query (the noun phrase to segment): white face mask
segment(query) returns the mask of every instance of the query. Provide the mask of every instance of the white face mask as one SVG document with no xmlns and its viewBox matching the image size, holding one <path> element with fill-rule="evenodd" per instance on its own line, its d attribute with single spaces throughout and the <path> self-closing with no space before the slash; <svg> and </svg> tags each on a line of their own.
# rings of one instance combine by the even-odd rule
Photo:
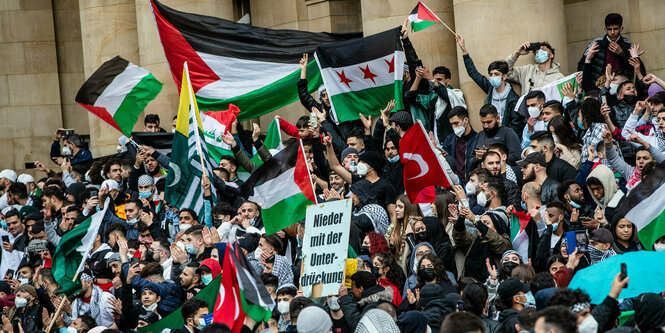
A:
<svg viewBox="0 0 665 333">
<path fill-rule="evenodd" d="M 367 173 L 368 172 L 368 168 L 366 164 L 362 163 L 359 163 L 357 166 L 357 173 L 360 177 L 364 177 Z"/>
<path fill-rule="evenodd" d="M 261 255 L 263 252 L 263 250 L 261 248 L 257 247 L 254 252 L 255 259 L 260 261 L 261 259 Z"/>
<path fill-rule="evenodd" d="M 277 306 L 279 312 L 283 315 L 289 313 L 289 309 L 290 303 L 286 301 L 280 301 Z"/>
<path fill-rule="evenodd" d="M 64 146 L 62 149 L 62 155 L 65 156 L 70 156 L 72 155 L 72 151 L 71 150 L 68 146 Z"/>
<path fill-rule="evenodd" d="M 598 322 L 594 319 L 592 315 L 590 315 L 584 319 L 578 326 L 578 332 L 581 333 L 596 333 L 598 330 Z"/>
<path fill-rule="evenodd" d="M 559 143 L 558 137 L 556 135 L 552 135 L 553 139 L 555 145 Z"/>
<path fill-rule="evenodd" d="M 179 227 L 180 231 L 184 232 L 184 231 L 188 230 L 191 226 L 190 224 L 179 224 Z"/>
<path fill-rule="evenodd" d="M 18 308 L 22 308 L 26 306 L 27 306 L 28 302 L 29 302 L 27 298 L 17 296 L 16 298 L 15 296 L 15 306 Z"/>
<path fill-rule="evenodd" d="M 153 305 L 147 306 L 142 305 L 143 309 L 145 309 L 147 311 L 153 311 L 157 308 L 158 304 L 156 303 L 151 304 Z"/>
<path fill-rule="evenodd" d="M 541 110 L 537 107 L 528 107 L 528 112 L 530 117 L 537 118 L 538 118 L 541 112 Z"/>
<path fill-rule="evenodd" d="M 614 83 L 610 83 L 609 92 L 612 95 L 616 95 L 617 93 L 619 84 Z"/>
<path fill-rule="evenodd" d="M 461 137 L 464 133 L 465 131 L 465 127 L 463 126 L 458 126 L 453 129 L 454 133 L 457 137 Z"/>
<path fill-rule="evenodd" d="M 476 193 L 476 189 L 475 185 L 471 182 L 468 182 L 465 187 L 466 194 L 469 195 L 475 195 Z"/>
<path fill-rule="evenodd" d="M 484 192 L 479 192 L 477 196 L 477 204 L 483 207 L 486 207 L 487 201 L 487 197 Z"/>
<path fill-rule="evenodd" d="M 659 243 L 655 243 L 654 246 L 654 250 L 657 251 L 665 251 L 665 244 Z"/>
</svg>

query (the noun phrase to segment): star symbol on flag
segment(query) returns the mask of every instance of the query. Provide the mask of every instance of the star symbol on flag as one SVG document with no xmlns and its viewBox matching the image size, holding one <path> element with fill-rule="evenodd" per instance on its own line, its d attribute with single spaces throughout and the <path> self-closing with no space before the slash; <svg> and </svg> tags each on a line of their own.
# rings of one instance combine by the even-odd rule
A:
<svg viewBox="0 0 665 333">
<path fill-rule="evenodd" d="M 394 55 L 390 61 L 384 59 L 384 60 L 389 67 L 389 73 L 394 73 Z"/>
<path fill-rule="evenodd" d="M 347 78 L 344 72 L 344 70 L 342 70 L 341 73 L 336 71 L 335 71 L 338 75 L 340 79 L 340 83 L 344 83 L 345 84 L 350 88 L 350 87 L 349 83 L 354 81 Z"/>
<path fill-rule="evenodd" d="M 363 79 L 370 79 L 375 85 L 376 83 L 374 79 L 377 75 L 371 72 L 369 68 L 369 65 L 366 65 L 366 68 L 364 69 L 361 67 L 358 68 L 364 73 L 364 75 Z"/>
</svg>

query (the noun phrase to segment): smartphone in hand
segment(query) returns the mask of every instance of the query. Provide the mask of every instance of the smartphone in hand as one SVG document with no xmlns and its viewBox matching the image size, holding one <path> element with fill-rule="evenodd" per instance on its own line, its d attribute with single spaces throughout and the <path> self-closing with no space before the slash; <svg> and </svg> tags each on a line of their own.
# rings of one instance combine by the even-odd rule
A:
<svg viewBox="0 0 665 333">
<path fill-rule="evenodd" d="M 627 276 L 627 272 L 626 263 L 621 263 L 621 269 L 620 280 L 623 281 Z M 628 287 L 628 283 L 623 287 L 626 288 Z"/>
</svg>

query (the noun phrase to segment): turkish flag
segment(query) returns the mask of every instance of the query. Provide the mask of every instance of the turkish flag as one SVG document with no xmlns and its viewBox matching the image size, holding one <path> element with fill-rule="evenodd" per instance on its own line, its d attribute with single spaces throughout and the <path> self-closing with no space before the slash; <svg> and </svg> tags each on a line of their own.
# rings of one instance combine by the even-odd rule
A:
<svg viewBox="0 0 665 333">
<path fill-rule="evenodd" d="M 223 255 L 222 263 L 223 267 L 221 281 L 219 289 L 219 294 L 213 312 L 213 322 L 218 323 L 223 323 L 232 329 L 232 333 L 239 333 L 242 328 L 245 318 L 245 314 L 242 309 L 242 304 L 239 285 L 237 279 L 237 270 L 233 261 L 230 256 L 233 249 L 228 242 Z"/>
<path fill-rule="evenodd" d="M 433 201 L 421 201 L 431 199 L 431 193 L 424 195 L 420 193 L 424 188 L 426 193 L 431 191 L 434 188 L 425 189 L 428 187 L 438 186 L 445 187 L 451 187 L 451 183 L 444 171 L 440 163 L 422 124 L 419 122 L 409 128 L 401 139 L 399 145 L 400 161 L 404 166 L 403 170 L 404 184 L 407 196 L 412 203 L 424 203 Z"/>
</svg>

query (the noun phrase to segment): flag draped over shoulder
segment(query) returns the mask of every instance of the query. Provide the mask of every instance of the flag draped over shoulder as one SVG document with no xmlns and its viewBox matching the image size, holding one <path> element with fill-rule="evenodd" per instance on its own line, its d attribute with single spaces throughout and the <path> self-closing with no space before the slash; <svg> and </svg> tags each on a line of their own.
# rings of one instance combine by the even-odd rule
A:
<svg viewBox="0 0 665 333">
<path fill-rule="evenodd" d="M 212 181 L 212 168 L 215 163 L 209 156 L 207 146 L 203 141 L 203 130 L 200 115 L 189 79 L 188 67 L 185 63 L 183 74 L 179 108 L 168 173 L 166 179 L 165 200 L 172 205 L 180 209 L 189 208 L 194 210 L 200 217 L 204 216 L 204 191 L 201 180 L 204 171 Z M 216 199 L 215 187 L 211 185 L 213 204 Z"/>
<path fill-rule="evenodd" d="M 415 32 L 422 30 L 435 24 L 439 19 L 424 3 L 420 2 L 418 4 L 412 11 L 408 17 L 412 30 Z"/>
<path fill-rule="evenodd" d="M 130 136 L 133 127 L 137 121 L 139 115 L 150 101 L 154 99 L 161 90 L 162 84 L 146 69 L 139 67 L 121 57 L 117 56 L 101 65 L 88 79 L 82 86 L 76 96 L 75 101 L 125 135 Z"/>
<path fill-rule="evenodd" d="M 307 206 L 316 203 L 314 191 L 301 142 L 290 145 L 274 156 L 254 171 L 247 181 L 241 187 L 241 195 L 250 201 L 255 202 L 261 207 L 261 212 L 266 233 L 271 234 L 289 226 L 305 218 Z"/>
<path fill-rule="evenodd" d="M 625 213 L 625 218 L 634 224 L 637 230 L 638 237 L 645 249 L 651 251 L 656 240 L 665 235 L 665 167 L 659 165 L 647 174 L 643 180 L 633 189 L 620 206 L 620 210 Z"/>
<path fill-rule="evenodd" d="M 391 100 L 395 100 L 397 109 L 403 109 L 402 95 L 404 54 L 400 38 L 400 29 L 396 28 L 360 39 L 352 40 L 319 46 L 316 50 L 315 56 L 331 102 L 331 108 L 339 122 L 358 119 L 358 114 L 375 115 Z"/>
<path fill-rule="evenodd" d="M 177 86 L 180 86 L 180 78 L 183 62 L 187 61 L 190 68 L 192 84 L 199 104 L 202 110 L 225 110 L 229 104 L 234 104 L 242 111 L 238 116 L 239 120 L 247 120 L 270 112 L 298 100 L 297 84 L 300 74 L 299 61 L 303 53 L 311 54 L 318 45 L 340 41 L 360 36 L 360 34 L 340 34 L 320 33 L 292 30 L 275 30 L 237 23 L 219 18 L 182 12 L 172 9 L 155 0 L 150 1 L 165 55 Z M 308 65 L 307 76 L 309 93 L 315 92 L 322 83 L 318 68 L 312 60 Z"/>
<path fill-rule="evenodd" d="M 104 209 L 94 214 L 70 231 L 64 234 L 57 246 L 52 263 L 52 272 L 55 280 L 61 287 L 64 293 L 68 295 L 72 295 L 80 290 L 81 287 L 79 274 L 84 268 L 84 263 L 91 250 L 110 202 L 108 199 L 104 205 Z"/>
</svg>

